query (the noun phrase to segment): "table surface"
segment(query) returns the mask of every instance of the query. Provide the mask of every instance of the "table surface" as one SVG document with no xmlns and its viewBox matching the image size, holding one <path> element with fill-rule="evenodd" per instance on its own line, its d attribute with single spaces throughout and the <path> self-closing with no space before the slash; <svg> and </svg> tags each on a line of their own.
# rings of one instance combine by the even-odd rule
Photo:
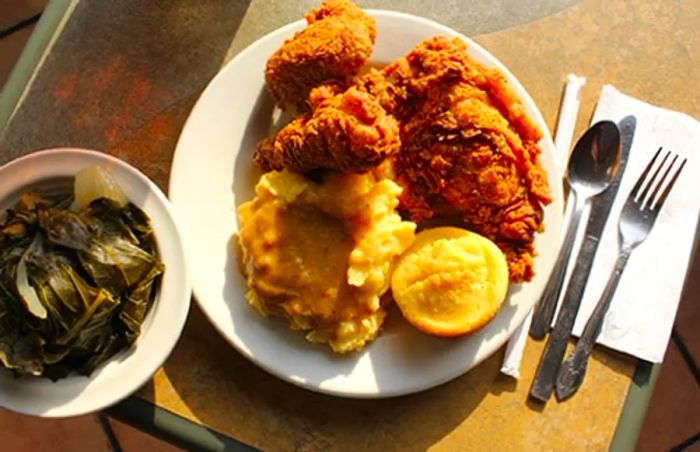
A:
<svg viewBox="0 0 700 452">
<path fill-rule="evenodd" d="M 528 340 L 520 382 L 499 375 L 502 350 L 462 377 L 427 392 L 388 400 L 348 400 L 312 393 L 275 379 L 243 358 L 216 333 L 195 304 L 176 350 L 137 396 L 192 421 L 262 449 L 455 449 L 483 450 L 496 443 L 516 449 L 599 450 L 611 445 L 637 362 L 631 358 L 602 349 L 595 351 L 585 384 L 574 398 L 562 404 L 552 401 L 545 407 L 530 404 L 526 397 L 544 344 Z M 184 0 L 141 2 L 122 0 L 97 3 L 53 0 L 42 19 L 51 33 L 33 36 L 0 101 L 0 158 L 0 164 L 36 149 L 73 146 L 103 150 L 134 164 L 166 191 L 171 160 L 180 131 L 198 95 L 219 69 L 242 49 L 266 33 L 297 19 L 317 2 L 211 0 L 197 3 Z M 572 72 L 586 77 L 577 132 L 586 127 L 602 84 L 609 83 L 628 94 L 660 106 L 700 116 L 700 98 L 688 94 L 687 88 L 700 82 L 699 32 L 700 3 L 694 0 L 605 0 L 397 1 L 357 1 L 363 7 L 391 9 L 418 14 L 443 23 L 473 38 L 500 59 L 518 78 L 534 98 L 550 128 L 554 126 L 566 74 Z M 633 429 L 638 428 L 644 413 L 624 414 Z"/>
</svg>

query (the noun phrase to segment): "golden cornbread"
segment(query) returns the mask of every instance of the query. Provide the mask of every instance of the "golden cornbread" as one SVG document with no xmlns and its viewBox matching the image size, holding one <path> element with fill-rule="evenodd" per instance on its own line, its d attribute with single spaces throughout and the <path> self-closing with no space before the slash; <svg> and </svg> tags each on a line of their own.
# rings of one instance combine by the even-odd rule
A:
<svg viewBox="0 0 700 452">
<path fill-rule="evenodd" d="M 239 207 L 240 230 L 239 240 L 242 250 L 243 271 L 250 289 L 247 295 L 250 304 L 263 315 L 275 315 L 288 318 L 292 329 L 304 330 L 309 341 L 327 343 L 337 353 L 361 349 L 369 341 L 375 338 L 384 320 L 386 313 L 379 299 L 389 288 L 391 271 L 398 256 L 410 246 L 414 237 L 415 223 L 403 221 L 395 211 L 401 188 L 389 179 L 378 179 L 372 174 L 328 174 L 320 184 L 287 170 L 264 174 L 256 187 L 256 198 Z"/>
<path fill-rule="evenodd" d="M 488 323 L 497 313 L 505 297 L 508 286 L 508 269 L 505 256 L 495 244 L 486 238 L 470 231 L 453 227 L 440 227 L 420 232 L 409 250 L 401 257 L 392 275 L 391 285 L 393 297 L 408 322 L 424 332 L 439 336 L 455 336 L 474 332 Z"/>
</svg>

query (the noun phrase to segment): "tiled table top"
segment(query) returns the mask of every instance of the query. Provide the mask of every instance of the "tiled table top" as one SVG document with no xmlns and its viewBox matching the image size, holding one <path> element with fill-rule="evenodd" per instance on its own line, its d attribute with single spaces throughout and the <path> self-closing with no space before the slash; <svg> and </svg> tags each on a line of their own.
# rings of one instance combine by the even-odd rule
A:
<svg viewBox="0 0 700 452">
<path fill-rule="evenodd" d="M 150 382 L 138 395 L 185 417 L 263 449 L 308 449 L 354 447 L 392 448 L 483 449 L 492 444 L 510 444 L 513 448 L 604 449 L 611 441 L 632 375 L 634 360 L 602 350 L 594 355 L 590 374 L 580 394 L 566 404 L 551 403 L 543 410 L 526 403 L 526 396 L 543 344 L 530 342 L 526 350 L 522 380 L 516 383 L 499 375 L 500 352 L 469 373 L 445 385 L 417 395 L 382 401 L 353 401 L 318 395 L 291 386 L 264 373 L 230 348 L 194 306 L 178 348 Z M 144 4 L 122 0 L 90 7 L 89 2 L 79 3 L 55 42 L 0 143 L 0 162 L 35 149 L 67 145 L 103 149 L 136 165 L 165 189 L 177 135 L 200 91 L 226 61 L 263 34 L 297 17 L 316 2 L 278 2 L 267 8 L 262 1 L 238 2 L 151 2 Z M 584 129 L 602 83 L 611 83 L 623 91 L 656 104 L 700 116 L 700 99 L 684 94 L 689 80 L 700 81 L 700 63 L 692 45 L 700 41 L 694 18 L 700 17 L 700 6 L 692 0 L 668 2 L 587 0 L 526 2 L 531 8 L 515 1 L 503 1 L 496 15 L 486 2 L 458 8 L 454 2 L 396 2 L 395 9 L 420 14 L 442 22 L 474 38 L 507 65 L 533 96 L 550 127 L 554 125 L 565 74 L 572 71 L 588 77 L 578 130 Z M 359 2 L 362 6 L 377 7 L 379 2 Z"/>
</svg>

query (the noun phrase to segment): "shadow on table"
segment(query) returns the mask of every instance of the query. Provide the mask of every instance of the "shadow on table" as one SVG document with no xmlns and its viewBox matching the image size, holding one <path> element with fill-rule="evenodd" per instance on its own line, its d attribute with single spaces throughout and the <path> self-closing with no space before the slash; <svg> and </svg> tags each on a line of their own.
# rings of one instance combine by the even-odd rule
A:
<svg viewBox="0 0 700 452">
<path fill-rule="evenodd" d="M 344 446 L 348 448 L 381 448 L 423 450 L 436 443 L 456 429 L 478 406 L 483 399 L 493 392 L 512 390 L 512 384 L 498 377 L 502 356 L 499 352 L 465 375 L 433 389 L 412 395 L 380 400 L 345 399 L 311 392 L 286 383 L 263 371 L 236 352 L 211 326 L 199 308 L 193 305 L 186 329 L 176 350 L 163 368 L 164 378 L 159 382 L 168 381 L 155 389 L 163 394 L 174 394 L 177 401 L 169 406 L 215 430 L 257 447 L 279 449 L 322 450 Z M 152 399 L 153 393 L 143 395 Z"/>
<path fill-rule="evenodd" d="M 148 383 L 139 393 L 140 397 L 130 397 L 103 411 L 102 413 L 185 450 L 225 450 L 248 451 L 249 447 L 209 428 L 201 428 L 190 422 L 184 418 L 169 411 L 160 409 L 146 400 L 153 400 L 154 394 L 154 388 L 152 383 Z"/>
<path fill-rule="evenodd" d="M 258 448 L 288 450 L 343 450 L 372 448 L 378 450 L 424 450 L 442 441 L 466 422 L 479 426 L 468 418 L 472 416 L 495 416 L 498 423 L 501 415 L 487 409 L 477 411 L 485 399 L 496 397 L 513 398 L 514 393 L 522 393 L 522 385 L 531 383 L 529 374 L 517 382 L 499 374 L 503 353 L 502 349 L 468 373 L 440 386 L 418 394 L 382 400 L 364 400 L 337 398 L 311 392 L 286 383 L 263 371 L 236 352 L 211 326 L 196 304 L 192 308 L 187 326 L 177 348 L 163 368 L 155 386 L 148 387 L 139 395 L 151 401 L 158 393 L 158 401 L 169 409 L 206 426 L 212 431 L 222 433 Z M 623 377 L 630 371 L 623 357 L 605 350 L 594 352 L 595 366 L 608 366 Z M 558 412 L 565 413 L 556 401 L 552 400 L 544 415 L 553 416 Z M 510 403 L 524 403 L 525 399 L 516 395 Z M 594 375 L 590 385 L 600 387 Z M 598 372 L 602 377 L 611 375 L 605 372 Z"/>
<path fill-rule="evenodd" d="M 192 103 L 223 64 L 250 2 L 233 0 L 198 2 L 183 0 L 140 2 L 116 0 L 109 2 L 79 2 L 55 41 L 0 139 L 1 163 L 38 149 L 68 146 L 108 151 L 123 146 L 123 142 L 131 142 L 133 149 L 119 155 L 142 169 L 159 168 L 166 178 L 175 141 L 189 112 L 188 107 L 175 119 L 169 114 L 183 103 Z"/>
</svg>

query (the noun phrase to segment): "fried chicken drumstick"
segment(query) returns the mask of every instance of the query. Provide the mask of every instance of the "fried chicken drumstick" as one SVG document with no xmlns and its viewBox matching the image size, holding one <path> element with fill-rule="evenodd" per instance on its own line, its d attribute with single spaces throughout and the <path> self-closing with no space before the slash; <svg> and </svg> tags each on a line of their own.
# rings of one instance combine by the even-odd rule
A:
<svg viewBox="0 0 700 452">
<path fill-rule="evenodd" d="M 254 156 L 254 163 L 264 171 L 287 169 L 301 173 L 307 173 L 316 169 L 331 169 L 340 171 L 363 172 L 377 166 L 388 156 L 398 151 L 400 147 L 398 122 L 393 116 L 388 115 L 375 96 L 357 87 L 353 87 L 336 95 L 331 87 L 320 87 L 311 97 L 314 108 L 312 113 L 297 117 L 276 135 L 265 139 L 259 143 Z"/>
<path fill-rule="evenodd" d="M 376 36 L 376 28 L 374 19 L 348 0 L 325 0 L 320 7 L 312 10 L 305 15 L 308 26 L 283 44 L 268 60 L 265 71 L 265 79 L 270 92 L 276 104 L 283 109 L 295 109 L 299 111 L 309 111 L 307 99 L 311 89 L 325 82 L 334 82 L 346 86 L 369 59 Z"/>
</svg>

